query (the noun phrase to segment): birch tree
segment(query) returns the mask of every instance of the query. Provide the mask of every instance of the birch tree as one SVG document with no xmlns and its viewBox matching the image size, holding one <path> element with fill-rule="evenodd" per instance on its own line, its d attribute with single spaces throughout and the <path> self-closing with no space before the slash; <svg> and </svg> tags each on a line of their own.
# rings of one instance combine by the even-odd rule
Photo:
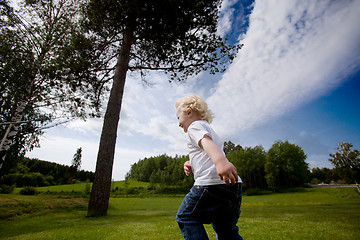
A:
<svg viewBox="0 0 360 240">
<path fill-rule="evenodd" d="M 15 143 L 17 138 L 27 139 L 21 143 L 27 145 L 30 149 L 38 143 L 38 136 L 42 134 L 44 129 L 60 124 L 75 118 L 85 118 L 89 115 L 98 115 L 101 92 L 96 76 L 97 58 L 92 52 L 93 46 L 90 38 L 86 38 L 86 33 L 82 30 L 80 14 L 84 1 L 80 0 L 29 0 L 21 2 L 19 11 L 14 11 L 6 0 L 0 2 L 1 21 L 0 38 L 0 113 L 1 123 L 0 168 L 3 163 L 9 150 Z"/>
</svg>

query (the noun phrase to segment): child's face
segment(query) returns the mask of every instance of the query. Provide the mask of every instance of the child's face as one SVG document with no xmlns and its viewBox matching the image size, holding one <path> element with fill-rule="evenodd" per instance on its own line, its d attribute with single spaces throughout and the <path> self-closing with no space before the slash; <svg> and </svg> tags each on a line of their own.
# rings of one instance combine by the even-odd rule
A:
<svg viewBox="0 0 360 240">
<path fill-rule="evenodd" d="M 179 127 L 183 128 L 184 132 L 186 133 L 188 129 L 188 128 L 193 121 L 192 117 L 191 119 L 192 113 L 192 109 L 189 109 L 186 111 L 181 110 L 179 106 L 177 109 L 177 117 L 179 121 Z"/>
</svg>

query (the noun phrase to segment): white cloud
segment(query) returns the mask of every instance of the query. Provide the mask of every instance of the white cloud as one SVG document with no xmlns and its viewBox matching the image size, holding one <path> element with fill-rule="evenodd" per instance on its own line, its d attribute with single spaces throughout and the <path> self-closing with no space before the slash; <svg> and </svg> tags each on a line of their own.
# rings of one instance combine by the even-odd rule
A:
<svg viewBox="0 0 360 240">
<path fill-rule="evenodd" d="M 75 120 L 67 124 L 66 126 L 70 129 L 76 132 L 84 133 L 85 134 L 90 133 L 95 135 L 99 135 L 99 132 L 101 132 L 103 121 L 103 119 L 97 118 L 92 118 L 90 119 L 85 120 L 87 121 L 79 120 Z"/>
<path fill-rule="evenodd" d="M 360 21 L 360 1 L 256 1 L 253 12 L 250 18 L 250 26 L 243 40 L 244 46 L 240 51 L 236 60 L 230 67 L 216 87 L 214 93 L 208 100 L 210 106 L 217 116 L 214 123 L 222 135 L 230 136 L 239 131 L 250 128 L 276 117 L 295 107 L 308 102 L 322 95 L 339 84 L 343 80 L 342 76 L 353 72 L 359 63 L 360 29 L 356 26 Z"/>
<path fill-rule="evenodd" d="M 126 84 L 126 88 L 124 96 L 118 135 L 125 134 L 131 135 L 135 133 L 150 137 L 162 142 L 163 146 L 161 148 L 171 149 L 169 151 L 180 151 L 179 154 L 184 153 L 184 149 L 186 148 L 185 139 L 185 134 L 181 133 L 176 117 L 176 113 L 175 104 L 176 100 L 192 93 L 192 88 L 195 82 L 195 79 L 190 79 L 185 83 L 169 83 L 166 76 L 156 73 L 150 73 L 148 77 L 153 80 L 155 84 L 153 86 L 144 88 L 141 84 L 135 82 L 133 77 L 128 79 Z"/>
<path fill-rule="evenodd" d="M 221 8 L 221 15 L 219 19 L 218 27 L 217 32 L 220 36 L 223 36 L 231 30 L 232 23 L 231 20 L 233 16 L 234 10 L 231 6 L 232 5 L 234 1 L 224 1 Z"/>
</svg>

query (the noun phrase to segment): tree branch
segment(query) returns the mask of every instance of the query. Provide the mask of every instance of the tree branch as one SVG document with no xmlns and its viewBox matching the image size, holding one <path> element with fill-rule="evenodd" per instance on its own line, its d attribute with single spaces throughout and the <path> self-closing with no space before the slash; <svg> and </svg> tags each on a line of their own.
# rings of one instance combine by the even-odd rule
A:
<svg viewBox="0 0 360 240">
<path fill-rule="evenodd" d="M 174 67 L 175 66 L 167 67 L 159 67 L 141 66 L 136 66 L 130 67 L 129 65 L 128 69 L 132 71 L 139 70 L 182 70 L 191 67 L 197 67 L 202 66 L 205 64 L 203 63 L 199 63 L 195 64 L 190 64 L 182 66 Z"/>
</svg>

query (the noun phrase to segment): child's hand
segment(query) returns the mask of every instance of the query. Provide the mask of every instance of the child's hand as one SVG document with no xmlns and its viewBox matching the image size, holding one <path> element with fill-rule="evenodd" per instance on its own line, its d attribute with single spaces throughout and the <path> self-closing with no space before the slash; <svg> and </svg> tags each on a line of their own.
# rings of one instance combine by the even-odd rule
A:
<svg viewBox="0 0 360 240">
<path fill-rule="evenodd" d="M 217 172 L 221 180 L 225 181 L 226 185 L 230 185 L 230 183 L 233 185 L 238 182 L 238 176 L 237 171 L 233 164 L 227 161 L 220 161 L 222 162 L 218 162 L 216 165 Z"/>
<path fill-rule="evenodd" d="M 186 161 L 184 164 L 184 171 L 187 176 L 189 176 L 191 172 L 191 166 L 190 161 Z"/>
</svg>

